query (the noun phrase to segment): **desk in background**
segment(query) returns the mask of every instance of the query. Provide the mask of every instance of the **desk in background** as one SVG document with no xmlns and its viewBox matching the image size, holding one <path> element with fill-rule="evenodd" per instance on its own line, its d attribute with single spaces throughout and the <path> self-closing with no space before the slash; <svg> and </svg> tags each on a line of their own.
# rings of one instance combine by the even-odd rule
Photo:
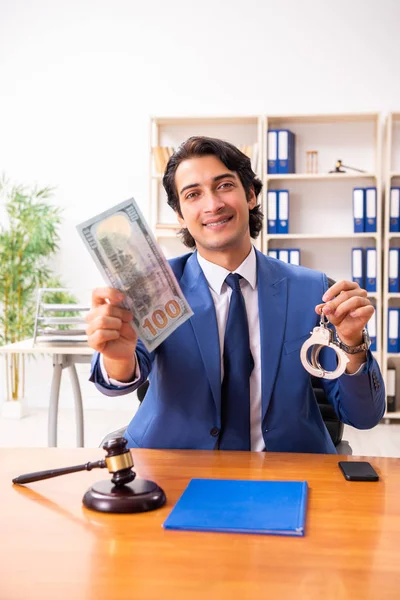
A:
<svg viewBox="0 0 400 600">
<path fill-rule="evenodd" d="M 242 452 L 155 450 L 136 449 L 132 452 L 138 476 L 156 481 L 166 492 L 167 505 L 153 512 L 129 515 L 98 514 L 83 507 L 81 498 L 93 481 L 110 477 L 106 469 L 83 472 L 30 484 L 26 487 L 12 486 L 12 478 L 23 473 L 78 464 L 105 457 L 101 449 L 0 449 L 0 533 L 0 597 L 9 600 L 53 599 L 106 600 L 143 600 L 160 599 L 209 600 L 278 598 L 282 600 L 399 600 L 400 583 L 400 459 L 369 458 L 382 479 L 379 483 L 346 482 L 337 465 L 338 460 L 358 460 L 350 456 Z M 308 480 L 310 490 L 304 538 L 275 536 L 163 530 L 162 524 L 190 480 L 195 477 L 241 479 Z"/>
<path fill-rule="evenodd" d="M 94 350 L 85 344 L 78 343 L 74 345 L 58 344 L 45 344 L 43 343 L 33 346 L 33 340 L 29 339 L 20 342 L 0 347 L 0 354 L 11 354 L 15 353 L 39 355 L 47 354 L 52 356 L 53 362 L 53 372 L 50 392 L 48 416 L 48 446 L 53 447 L 57 446 L 57 423 L 58 417 L 59 395 L 62 373 L 64 369 L 68 369 L 70 375 L 75 405 L 77 446 L 84 447 L 84 426 L 82 396 L 78 377 L 75 366 L 76 363 L 90 363 Z"/>
</svg>

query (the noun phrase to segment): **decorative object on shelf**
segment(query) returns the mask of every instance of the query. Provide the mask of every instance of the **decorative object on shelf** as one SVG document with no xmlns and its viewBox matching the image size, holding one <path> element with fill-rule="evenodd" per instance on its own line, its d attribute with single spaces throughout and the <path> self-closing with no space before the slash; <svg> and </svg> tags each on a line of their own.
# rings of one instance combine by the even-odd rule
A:
<svg viewBox="0 0 400 600">
<path fill-rule="evenodd" d="M 353 167 L 347 165 L 343 165 L 342 161 L 341 160 L 337 160 L 335 164 L 335 169 L 328 172 L 331 173 L 346 173 L 345 169 L 349 169 L 356 172 L 365 173 L 366 171 Z"/>
<path fill-rule="evenodd" d="M 308 150 L 310 151 L 306 151 L 306 172 L 310 174 L 313 174 L 318 173 L 318 151 L 314 150 Z"/>
<path fill-rule="evenodd" d="M 72 291 L 65 288 L 39 288 L 38 294 L 33 341 L 33 345 L 44 343 L 66 343 L 70 344 L 83 343 L 87 343 L 86 327 L 83 313 L 90 311 L 90 306 L 79 304 L 72 302 L 74 299 Z M 48 302 L 49 297 L 53 302 Z M 70 299 L 69 303 L 64 301 Z"/>
<path fill-rule="evenodd" d="M 157 509 L 165 504 L 166 498 L 164 491 L 154 482 L 147 480 L 136 478 L 136 473 L 132 470 L 133 462 L 131 453 L 126 447 L 127 441 L 123 436 L 106 441 L 102 448 L 107 452 L 105 459 L 80 465 L 32 473 L 16 477 L 12 480 L 14 484 L 23 485 L 28 483 L 86 470 L 89 471 L 95 468 L 107 468 L 112 475 L 111 481 L 100 481 L 95 483 L 88 489 L 83 498 L 84 507 L 97 511 L 111 513 L 138 513 Z"/>
<path fill-rule="evenodd" d="M 35 307 L 35 290 L 39 287 L 62 287 L 61 283 L 53 274 L 48 265 L 49 259 L 57 252 L 59 239 L 58 228 L 61 221 L 60 208 L 51 205 L 49 201 L 54 191 L 49 187 L 40 189 L 35 186 L 28 188 L 21 185 L 13 185 L 3 177 L 0 183 L 0 206 L 2 214 L 2 221 L 0 225 L 0 345 L 15 343 L 32 336 L 34 329 Z M 6 373 L 6 401 L 20 402 L 24 396 L 24 355 L 18 353 L 5 357 Z M 14 410 L 3 410 L 3 414 L 23 412 Z"/>
</svg>

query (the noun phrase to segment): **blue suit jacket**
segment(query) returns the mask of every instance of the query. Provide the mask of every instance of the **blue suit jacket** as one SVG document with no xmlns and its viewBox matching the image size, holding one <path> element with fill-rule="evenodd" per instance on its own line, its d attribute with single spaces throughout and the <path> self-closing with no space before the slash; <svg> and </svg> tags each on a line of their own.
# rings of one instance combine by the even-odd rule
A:
<svg viewBox="0 0 400 600">
<path fill-rule="evenodd" d="M 221 382 L 219 341 L 214 304 L 204 275 L 199 265 L 196 252 L 169 261 L 194 315 L 174 332 L 152 353 L 148 353 L 140 340 L 136 349 L 142 378 L 134 385 L 121 388 L 105 384 L 98 364 L 99 354 L 95 354 L 92 364 L 91 379 L 102 392 L 111 396 L 129 393 L 137 388 L 149 377 L 150 385 L 144 400 L 127 428 L 126 435 L 130 447 L 198 449 L 215 449 L 217 442 L 216 432 L 221 429 Z M 300 348 L 320 319 L 315 312 L 315 305 L 321 302 L 328 285 L 326 276 L 320 272 L 284 263 L 266 256 L 257 251 L 257 274 L 261 345 L 262 379 L 262 431 L 267 451 L 335 453 L 335 449 L 321 416 L 312 388 L 310 377 L 300 362 Z M 366 429 L 373 427 L 380 421 L 385 409 L 385 390 L 379 366 L 369 351 L 367 363 L 362 373 L 355 376 L 342 375 L 338 380 L 320 380 L 340 420 L 357 428 Z M 328 351 L 330 360 L 335 361 L 334 352 Z M 331 362 L 330 370 L 334 370 L 336 362 Z"/>
</svg>

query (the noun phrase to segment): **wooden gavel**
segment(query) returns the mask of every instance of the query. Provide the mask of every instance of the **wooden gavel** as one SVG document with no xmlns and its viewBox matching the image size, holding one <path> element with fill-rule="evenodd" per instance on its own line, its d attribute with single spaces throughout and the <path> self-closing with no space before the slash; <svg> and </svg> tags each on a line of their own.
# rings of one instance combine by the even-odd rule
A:
<svg viewBox="0 0 400 600">
<path fill-rule="evenodd" d="M 94 484 L 85 494 L 83 498 L 83 504 L 88 508 L 103 512 L 127 513 L 149 511 L 160 507 L 165 503 L 166 499 L 164 492 L 158 485 L 151 481 L 140 479 L 135 480 L 136 474 L 132 469 L 133 463 L 130 451 L 126 448 L 127 440 L 122 437 L 109 440 L 102 447 L 107 453 L 105 459 L 74 466 L 30 473 L 19 476 L 12 480 L 13 484 L 21 485 L 37 481 L 86 470 L 89 471 L 95 468 L 107 468 L 112 475 L 111 481 L 101 481 Z"/>
<path fill-rule="evenodd" d="M 12 482 L 20 485 L 85 470 L 89 471 L 95 468 L 108 468 L 109 473 L 113 473 L 112 481 L 116 486 L 127 484 L 135 478 L 136 474 L 132 471 L 133 461 L 129 449 L 126 448 L 127 440 L 122 437 L 109 440 L 103 445 L 103 449 L 107 452 L 106 458 L 95 462 L 90 462 L 80 465 L 31 473 L 19 476 L 13 479 Z"/>
</svg>

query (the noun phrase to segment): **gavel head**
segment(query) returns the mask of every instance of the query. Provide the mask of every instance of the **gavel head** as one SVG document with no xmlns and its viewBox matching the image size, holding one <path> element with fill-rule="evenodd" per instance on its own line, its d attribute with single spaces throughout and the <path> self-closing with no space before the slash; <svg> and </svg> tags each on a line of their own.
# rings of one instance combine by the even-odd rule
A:
<svg viewBox="0 0 400 600">
<path fill-rule="evenodd" d="M 103 448 L 107 454 L 105 460 L 106 466 L 109 472 L 113 474 L 112 481 L 116 486 L 121 486 L 134 480 L 136 474 L 132 471 L 133 461 L 129 449 L 126 448 L 127 440 L 123 437 L 118 437 L 110 440 L 104 443 Z"/>
</svg>

